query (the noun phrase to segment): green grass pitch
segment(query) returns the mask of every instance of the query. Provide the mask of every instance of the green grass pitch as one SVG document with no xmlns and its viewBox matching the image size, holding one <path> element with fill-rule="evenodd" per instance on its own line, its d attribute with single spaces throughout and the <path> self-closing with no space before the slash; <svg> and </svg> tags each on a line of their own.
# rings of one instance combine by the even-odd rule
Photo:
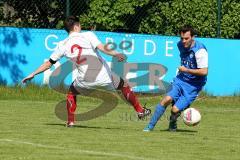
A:
<svg viewBox="0 0 240 160">
<path fill-rule="evenodd" d="M 174 133 L 166 131 L 168 124 L 168 117 L 170 112 L 169 108 L 165 115 L 159 122 L 153 132 L 147 133 L 142 131 L 149 120 L 138 121 L 136 116 L 132 107 L 121 100 L 118 105 L 114 110 L 103 116 L 89 121 L 84 121 L 78 122 L 76 128 L 67 128 L 64 126 L 65 122 L 57 118 L 54 111 L 56 105 L 59 101 L 64 100 L 65 96 L 56 92 L 52 91 L 45 87 L 39 88 L 32 86 L 25 88 L 14 87 L 10 88 L 0 86 L 0 160 L 51 160 L 98 160 L 102 159 L 115 160 L 160 160 L 190 160 L 194 159 L 199 160 L 239 160 L 240 150 L 240 97 L 217 97 L 202 95 L 192 106 L 198 108 L 202 115 L 202 120 L 198 126 L 192 127 L 185 126 L 180 117 L 178 124 L 179 131 Z M 83 112 L 91 109 L 98 105 L 102 101 L 84 97 L 78 97 L 78 108 L 77 112 Z M 160 100 L 160 96 L 151 97 L 141 96 L 140 101 L 147 104 L 154 111 L 155 106 Z"/>
</svg>

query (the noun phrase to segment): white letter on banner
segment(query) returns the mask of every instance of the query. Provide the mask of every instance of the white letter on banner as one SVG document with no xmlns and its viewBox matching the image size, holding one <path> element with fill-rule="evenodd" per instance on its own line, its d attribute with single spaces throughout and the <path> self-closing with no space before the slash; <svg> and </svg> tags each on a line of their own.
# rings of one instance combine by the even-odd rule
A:
<svg viewBox="0 0 240 160">
<path fill-rule="evenodd" d="M 154 41 L 150 40 L 145 40 L 144 45 L 144 55 L 153 55 L 155 53 L 156 49 L 156 43 L 155 45 Z M 147 52 L 147 43 L 149 43 L 153 45 L 153 49 L 152 52 Z"/>
<path fill-rule="evenodd" d="M 174 55 L 167 52 L 170 50 L 174 50 L 173 49 L 172 45 L 170 48 L 169 44 L 173 44 L 173 41 L 166 41 L 166 54 L 164 54 L 168 57 L 172 57 Z"/>
<path fill-rule="evenodd" d="M 56 39 L 58 39 L 58 36 L 54 35 L 55 34 L 52 34 L 48 35 L 45 39 L 45 45 L 46 49 L 50 51 L 54 51 L 56 48 L 58 44 L 58 42 L 54 42 L 52 43 L 56 46 L 54 48 L 50 48 L 48 45 L 48 42 L 49 38 L 53 38 L 52 37 Z"/>
</svg>

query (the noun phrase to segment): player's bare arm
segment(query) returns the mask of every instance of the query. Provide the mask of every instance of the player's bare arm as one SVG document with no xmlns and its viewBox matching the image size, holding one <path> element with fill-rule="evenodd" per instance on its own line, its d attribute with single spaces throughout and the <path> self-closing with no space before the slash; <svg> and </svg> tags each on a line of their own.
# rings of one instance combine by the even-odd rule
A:
<svg viewBox="0 0 240 160">
<path fill-rule="evenodd" d="M 115 57 L 119 60 L 117 61 L 124 61 L 125 60 L 125 56 L 123 54 L 119 53 L 114 50 L 110 49 L 108 49 L 108 46 L 103 44 L 99 44 L 97 47 L 98 49 L 108 55 L 110 55 Z"/>
<path fill-rule="evenodd" d="M 53 65 L 49 62 L 51 61 L 47 61 L 41 65 L 38 69 L 26 77 L 22 80 L 22 83 L 25 83 L 30 80 L 34 78 L 34 76 L 45 71 L 51 67 Z"/>
<path fill-rule="evenodd" d="M 208 68 L 193 69 L 189 69 L 183 66 L 178 67 L 178 69 L 180 70 L 178 71 L 188 73 L 193 75 L 200 76 L 206 76 L 208 73 Z"/>
</svg>

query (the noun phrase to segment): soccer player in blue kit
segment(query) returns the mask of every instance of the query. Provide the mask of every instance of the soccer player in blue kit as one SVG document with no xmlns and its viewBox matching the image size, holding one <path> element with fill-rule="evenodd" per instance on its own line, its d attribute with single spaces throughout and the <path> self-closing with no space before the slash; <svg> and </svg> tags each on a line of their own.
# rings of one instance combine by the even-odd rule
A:
<svg viewBox="0 0 240 160">
<path fill-rule="evenodd" d="M 173 80 L 171 90 L 167 94 L 156 107 L 155 111 L 150 120 L 149 124 L 142 130 L 147 132 L 153 130 L 157 122 L 164 113 L 168 105 L 172 104 L 171 114 L 170 118 L 169 127 L 169 131 L 177 131 L 177 119 L 180 115 L 182 111 L 189 107 L 193 101 L 197 98 L 199 92 L 201 91 L 207 80 L 208 68 L 208 54 L 205 46 L 201 43 L 195 40 L 194 39 L 194 29 L 190 26 L 183 26 L 180 30 L 180 35 L 181 39 L 177 45 L 180 52 L 181 64 L 178 68 L 178 72 L 177 76 Z"/>
</svg>

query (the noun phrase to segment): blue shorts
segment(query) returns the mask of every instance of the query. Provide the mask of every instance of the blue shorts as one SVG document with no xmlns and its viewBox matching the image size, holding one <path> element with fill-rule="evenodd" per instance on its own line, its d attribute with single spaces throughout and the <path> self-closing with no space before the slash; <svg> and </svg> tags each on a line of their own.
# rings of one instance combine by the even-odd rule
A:
<svg viewBox="0 0 240 160">
<path fill-rule="evenodd" d="M 195 86 L 181 80 L 177 78 L 175 78 L 172 84 L 172 86 L 170 90 L 167 94 L 168 96 L 172 97 L 173 101 L 173 105 L 174 105 L 181 111 L 182 111 L 190 106 L 191 103 L 195 100 L 198 95 L 198 94 L 202 89 L 203 86 Z"/>
</svg>

